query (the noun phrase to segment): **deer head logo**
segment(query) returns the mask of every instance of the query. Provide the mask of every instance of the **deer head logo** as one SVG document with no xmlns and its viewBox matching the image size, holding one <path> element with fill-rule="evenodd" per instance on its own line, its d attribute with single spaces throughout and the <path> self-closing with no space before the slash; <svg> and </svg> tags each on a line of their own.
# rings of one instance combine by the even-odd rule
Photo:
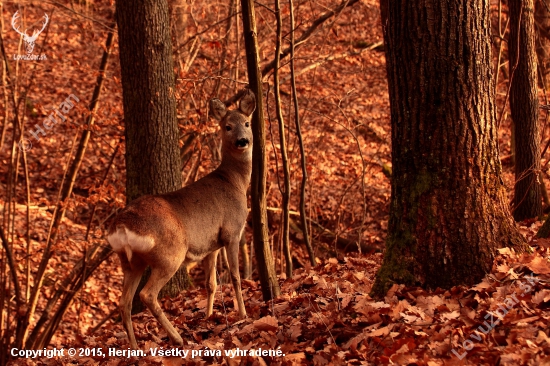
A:
<svg viewBox="0 0 550 366">
<path fill-rule="evenodd" d="M 20 31 L 18 26 L 16 26 L 16 22 L 19 17 L 19 13 L 20 12 L 16 11 L 12 18 L 12 22 L 11 23 L 14 30 L 18 33 L 23 36 L 23 39 L 26 45 L 26 50 L 28 54 L 32 54 L 35 44 L 38 37 L 46 27 L 48 23 L 49 19 L 47 14 L 44 15 L 44 22 L 41 30 L 34 30 L 32 36 L 27 35 L 27 29 L 23 32 Z"/>
</svg>

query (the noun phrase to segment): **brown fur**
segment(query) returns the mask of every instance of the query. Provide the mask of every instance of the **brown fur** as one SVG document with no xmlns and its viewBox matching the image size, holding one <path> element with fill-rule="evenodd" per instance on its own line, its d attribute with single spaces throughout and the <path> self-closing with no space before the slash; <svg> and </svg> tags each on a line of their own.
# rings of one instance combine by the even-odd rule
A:
<svg viewBox="0 0 550 366">
<path fill-rule="evenodd" d="M 252 134 L 250 124 L 250 117 L 255 108 L 255 95 L 251 91 L 240 101 L 240 110 L 227 111 L 222 102 L 216 99 L 210 100 L 210 109 L 213 116 L 220 121 L 222 140 L 222 162 L 218 168 L 200 180 L 179 190 L 165 194 L 143 196 L 130 203 L 114 220 L 108 232 L 108 241 L 120 258 L 124 275 L 123 289 L 120 306 L 122 319 L 132 348 L 138 349 L 131 321 L 132 299 L 146 265 L 151 266 L 151 276 L 139 296 L 165 329 L 174 343 L 182 346 L 183 340 L 164 314 L 157 301 L 159 291 L 181 266 L 202 259 L 205 270 L 208 297 L 207 316 L 212 315 L 214 295 L 217 286 L 215 272 L 218 251 L 223 247 L 227 248 L 231 277 L 237 299 L 239 314 L 245 318 L 246 312 L 242 297 L 238 261 L 238 248 L 248 211 L 246 193 L 250 181 L 252 166 Z"/>
</svg>

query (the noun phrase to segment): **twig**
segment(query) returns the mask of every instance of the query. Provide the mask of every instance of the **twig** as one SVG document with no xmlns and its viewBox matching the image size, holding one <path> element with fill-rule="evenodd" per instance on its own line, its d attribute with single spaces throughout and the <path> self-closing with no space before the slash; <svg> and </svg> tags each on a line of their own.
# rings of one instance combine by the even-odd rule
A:
<svg viewBox="0 0 550 366">
<path fill-rule="evenodd" d="M 194 39 L 204 34 L 213 28 L 226 21 L 231 17 L 234 16 L 241 14 L 241 12 L 236 12 L 235 14 L 225 18 L 221 20 L 214 23 L 202 31 L 196 33 L 186 41 L 180 46 L 180 49 L 186 46 L 189 42 L 194 41 Z"/>
<path fill-rule="evenodd" d="M 70 8 L 65 5 L 55 1 L 51 0 L 46 0 L 46 2 L 47 2 L 54 5 L 67 11 L 75 14 L 81 17 L 89 20 L 100 25 L 106 29 L 111 32 L 114 32 L 115 28 L 114 26 L 109 26 L 102 22 L 96 19 L 78 12 Z"/>
<path fill-rule="evenodd" d="M 119 312 L 119 308 L 117 307 L 114 309 L 105 317 L 95 326 L 94 327 L 89 329 L 87 333 L 90 336 L 94 334 L 99 328 L 109 320 L 116 314 Z"/>
<path fill-rule="evenodd" d="M 295 72 L 295 76 L 299 76 L 304 74 L 328 62 L 336 60 L 350 56 L 357 56 L 362 54 L 363 52 L 375 49 L 383 45 L 383 41 L 379 41 L 367 47 L 361 49 L 357 51 L 348 51 L 335 55 L 328 56 L 303 68 L 299 71 Z M 282 83 L 286 82 L 291 79 L 291 75 L 283 78 Z M 293 63 L 294 56 L 291 56 L 290 62 Z"/>
</svg>

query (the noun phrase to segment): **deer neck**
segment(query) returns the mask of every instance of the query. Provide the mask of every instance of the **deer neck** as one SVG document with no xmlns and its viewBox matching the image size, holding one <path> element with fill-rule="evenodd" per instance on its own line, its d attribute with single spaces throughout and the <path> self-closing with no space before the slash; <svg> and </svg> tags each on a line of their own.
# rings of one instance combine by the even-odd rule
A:
<svg viewBox="0 0 550 366">
<path fill-rule="evenodd" d="M 249 151 L 243 152 L 241 156 L 235 156 L 227 152 L 223 152 L 222 160 L 220 165 L 216 170 L 218 174 L 219 174 L 245 194 L 250 183 L 252 168 L 252 150 L 250 147 Z"/>
</svg>

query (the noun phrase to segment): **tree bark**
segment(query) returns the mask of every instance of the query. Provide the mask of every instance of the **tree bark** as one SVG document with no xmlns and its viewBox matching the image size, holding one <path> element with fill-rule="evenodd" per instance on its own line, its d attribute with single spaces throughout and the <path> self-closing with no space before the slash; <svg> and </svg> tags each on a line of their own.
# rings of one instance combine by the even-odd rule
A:
<svg viewBox="0 0 550 366">
<path fill-rule="evenodd" d="M 252 209 L 254 248 L 262 291 L 263 299 L 267 301 L 281 294 L 275 270 L 274 263 L 269 242 L 267 214 L 266 189 L 267 170 L 266 166 L 264 109 L 261 74 L 259 67 L 259 58 L 254 5 L 254 0 L 241 0 L 243 28 L 245 43 L 249 84 L 250 89 L 257 95 L 257 105 L 252 118 L 253 146 L 253 167 L 251 183 Z"/>
<path fill-rule="evenodd" d="M 524 241 L 514 224 L 506 202 L 498 153 L 491 52 L 488 2 L 477 0 L 437 0 L 405 1 L 383 0 L 381 5 L 386 53 L 391 111 L 393 172 L 389 227 L 384 262 L 378 273 L 372 292 L 375 297 L 383 296 L 393 283 L 422 286 L 426 288 L 448 288 L 460 284 L 470 285 L 480 281 L 491 268 L 496 249 L 505 246 L 523 247 Z"/>
<path fill-rule="evenodd" d="M 175 85 L 168 5 L 166 0 L 117 0 L 116 7 L 119 41 L 125 123 L 126 153 L 126 193 L 128 202 L 144 194 L 158 194 L 173 191 L 182 187 L 181 166 L 178 144 L 179 133 L 176 117 Z M 182 267 L 165 286 L 159 296 L 173 296 L 180 292 L 189 282 L 186 269 Z M 138 294 L 149 276 L 147 271 L 134 298 L 134 310 L 143 308 Z"/>
<path fill-rule="evenodd" d="M 542 87 L 546 88 L 548 84 L 548 74 L 550 71 L 550 12 L 548 8 L 547 9 L 548 3 L 544 3 L 545 0 L 535 0 L 535 41 L 537 56 L 537 67 Z"/>
<path fill-rule="evenodd" d="M 541 165 L 540 158 L 540 142 L 538 126 L 538 108 L 537 69 L 534 27 L 534 5 L 533 0 L 509 0 L 510 20 L 509 47 L 509 64 L 511 79 L 510 100 L 511 114 L 514 122 L 515 150 L 515 184 L 513 206 L 513 215 L 515 220 L 520 221 L 542 215 L 542 205 L 541 188 L 538 177 Z"/>
</svg>

